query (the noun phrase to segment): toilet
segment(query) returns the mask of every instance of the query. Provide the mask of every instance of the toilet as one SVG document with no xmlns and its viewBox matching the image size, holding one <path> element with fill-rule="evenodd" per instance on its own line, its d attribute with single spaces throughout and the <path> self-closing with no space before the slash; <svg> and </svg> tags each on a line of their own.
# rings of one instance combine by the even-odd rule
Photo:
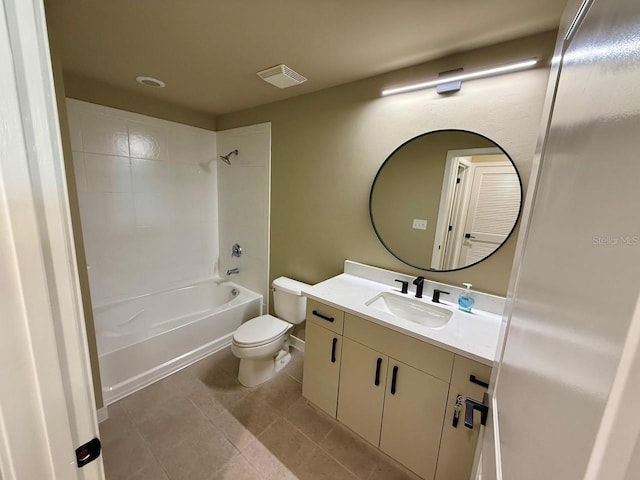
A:
<svg viewBox="0 0 640 480">
<path fill-rule="evenodd" d="M 273 281 L 273 289 L 274 307 L 277 318 L 268 314 L 253 318 L 242 324 L 234 333 L 231 348 L 232 352 L 240 361 L 238 379 L 241 384 L 247 387 L 254 387 L 271 379 L 283 368 L 287 365 L 291 358 L 289 332 L 293 325 L 298 324 L 304 321 L 306 312 L 306 298 L 302 294 L 302 290 L 310 285 L 285 277 L 279 277 Z"/>
</svg>

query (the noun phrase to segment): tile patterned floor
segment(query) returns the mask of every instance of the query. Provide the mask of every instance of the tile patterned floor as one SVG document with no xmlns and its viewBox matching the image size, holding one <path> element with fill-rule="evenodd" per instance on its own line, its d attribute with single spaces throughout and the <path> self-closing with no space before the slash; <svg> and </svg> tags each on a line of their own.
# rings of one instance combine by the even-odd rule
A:
<svg viewBox="0 0 640 480">
<path fill-rule="evenodd" d="M 237 380 L 238 361 L 227 348 L 110 406 L 108 420 L 100 424 L 106 475 L 109 480 L 413 480 L 417 477 L 321 412 L 310 406 L 301 395 L 303 356 L 295 350 L 290 364 L 271 382 L 251 389 L 241 386 Z"/>
</svg>

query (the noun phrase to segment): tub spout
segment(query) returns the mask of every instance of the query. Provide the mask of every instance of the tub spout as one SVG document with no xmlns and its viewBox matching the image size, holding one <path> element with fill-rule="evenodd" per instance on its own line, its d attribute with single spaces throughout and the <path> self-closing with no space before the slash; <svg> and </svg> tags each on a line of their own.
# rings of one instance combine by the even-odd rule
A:
<svg viewBox="0 0 640 480">
<path fill-rule="evenodd" d="M 240 272 L 239 268 L 232 268 L 227 270 L 227 274 L 228 276 L 234 274 L 239 274 Z"/>
</svg>

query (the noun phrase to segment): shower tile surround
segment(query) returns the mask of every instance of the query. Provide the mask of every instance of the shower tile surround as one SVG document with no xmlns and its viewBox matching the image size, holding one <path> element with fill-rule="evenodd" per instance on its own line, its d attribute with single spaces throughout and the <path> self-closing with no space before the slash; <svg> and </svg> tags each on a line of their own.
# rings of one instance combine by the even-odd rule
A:
<svg viewBox="0 0 640 480">
<path fill-rule="evenodd" d="M 239 268 L 240 273 L 231 276 L 231 280 L 263 296 L 263 311 L 268 312 L 269 288 L 268 268 L 269 254 L 270 170 L 271 132 L 269 122 L 217 132 L 217 149 L 219 155 L 226 155 L 237 148 L 239 154 L 230 156 L 231 166 L 218 161 L 218 179 L 220 268 L 221 276 L 225 275 L 228 269 Z M 232 247 L 236 242 L 242 247 L 242 255 L 238 258 L 231 255 Z"/>
<path fill-rule="evenodd" d="M 216 157 L 216 133 L 67 98 L 67 105 L 76 178 L 92 299 L 94 307 L 117 300 L 129 298 L 177 285 L 184 281 L 204 278 L 212 275 L 219 256 L 218 224 L 217 173 L 214 162 Z M 214 164 L 209 173 L 204 171 L 197 163 L 210 161 Z"/>
<path fill-rule="evenodd" d="M 303 354 L 294 349 L 292 362 L 271 382 L 251 389 L 241 386 L 237 380 L 238 359 L 227 348 L 109 406 L 109 420 L 99 424 L 107 480 L 199 480 L 322 480 L 420 480 L 416 476 L 323 413 L 310 406 L 301 395 Z"/>
<path fill-rule="evenodd" d="M 67 105 L 74 162 L 93 307 L 181 285 L 186 282 L 218 275 L 226 279 L 227 268 L 239 267 L 241 273 L 229 279 L 268 298 L 268 255 L 270 148 L 270 123 L 219 132 L 215 132 L 67 98 Z M 237 148 L 240 155 L 231 157 L 232 165 L 221 164 L 216 157 Z M 243 257 L 231 259 L 231 246 L 237 242 L 243 246 Z"/>
</svg>

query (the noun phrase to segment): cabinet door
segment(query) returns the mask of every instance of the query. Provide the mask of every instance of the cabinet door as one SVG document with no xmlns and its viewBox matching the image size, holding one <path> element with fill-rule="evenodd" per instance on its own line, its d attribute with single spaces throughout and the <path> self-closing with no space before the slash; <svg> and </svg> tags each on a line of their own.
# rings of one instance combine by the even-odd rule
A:
<svg viewBox="0 0 640 480">
<path fill-rule="evenodd" d="M 465 407 L 464 398 L 457 426 L 452 426 L 457 394 L 465 398 L 470 397 L 476 400 L 482 401 L 486 388 L 477 382 L 488 383 L 491 375 L 491 368 L 460 356 L 456 355 L 454 365 L 443 430 L 437 469 L 436 474 L 436 480 L 468 480 L 471 475 L 476 445 L 480 428 L 479 414 L 475 412 L 473 430 L 464 426 Z"/>
<path fill-rule="evenodd" d="M 380 446 L 383 451 L 425 479 L 430 480 L 434 478 L 449 385 L 443 381 L 409 366 L 390 358 L 389 361 Z"/>
<path fill-rule="evenodd" d="M 330 415 L 335 418 L 336 414 L 342 344 L 342 336 L 332 331 L 312 323 L 308 323 L 306 327 L 305 352 L 304 359 L 303 384 L 302 392 L 303 396 Z"/>
<path fill-rule="evenodd" d="M 378 352 L 345 337 L 343 344 L 337 419 L 375 446 L 379 446 L 381 422 L 387 373 L 388 357 Z"/>
</svg>

